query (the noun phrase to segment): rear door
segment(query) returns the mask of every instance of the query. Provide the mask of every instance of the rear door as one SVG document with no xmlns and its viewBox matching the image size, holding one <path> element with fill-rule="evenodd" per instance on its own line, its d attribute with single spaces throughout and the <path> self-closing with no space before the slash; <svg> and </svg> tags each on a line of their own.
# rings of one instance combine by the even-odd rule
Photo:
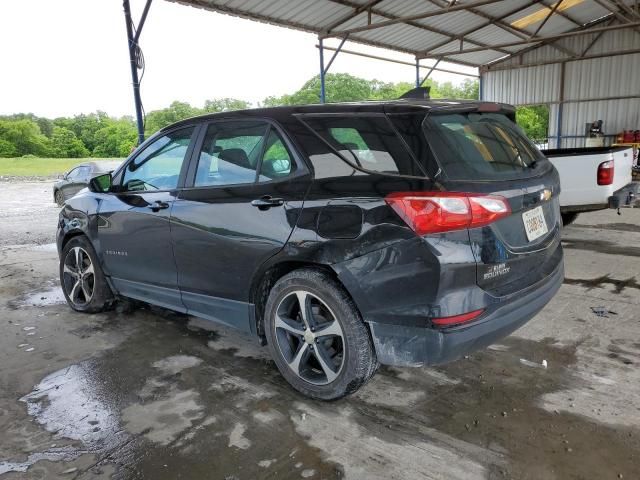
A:
<svg viewBox="0 0 640 480">
<path fill-rule="evenodd" d="M 188 174 L 187 187 L 181 193 L 172 210 L 171 228 L 182 299 L 189 312 L 207 318 L 244 330 L 250 330 L 249 294 L 253 277 L 263 263 L 283 248 L 296 222 L 311 177 L 303 163 L 299 160 L 283 132 L 273 124 L 263 120 L 215 121 L 204 128 Z"/>
<path fill-rule="evenodd" d="M 170 231 L 170 214 L 179 188 L 183 183 L 192 146 L 191 141 L 196 132 L 196 127 L 187 127 L 167 132 L 154 140 L 127 162 L 114 178 L 115 192 L 104 196 L 98 211 L 98 242 L 105 269 L 120 294 L 176 310 L 183 310 L 177 283 L 177 274 Z"/>
<path fill-rule="evenodd" d="M 479 285 L 497 296 L 507 295 L 525 288 L 550 274 L 558 265 L 561 258 L 559 201 L 560 186 L 557 172 L 510 118 L 501 113 L 487 113 L 470 112 L 433 114 L 423 123 L 427 139 L 442 170 L 440 179 L 447 190 L 498 195 L 507 198 L 512 214 L 488 226 L 470 229 L 470 240 L 478 266 L 477 281 Z"/>
</svg>

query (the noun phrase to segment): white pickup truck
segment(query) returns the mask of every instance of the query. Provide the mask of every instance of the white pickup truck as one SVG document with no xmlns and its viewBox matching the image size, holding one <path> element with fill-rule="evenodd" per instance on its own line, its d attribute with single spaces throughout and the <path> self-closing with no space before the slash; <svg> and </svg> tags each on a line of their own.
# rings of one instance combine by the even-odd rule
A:
<svg viewBox="0 0 640 480">
<path fill-rule="evenodd" d="M 616 209 L 633 203 L 640 184 L 632 182 L 633 150 L 628 147 L 593 147 L 585 148 L 541 150 L 543 154 L 547 157 L 559 172 L 561 191 L 559 198 L 563 223 L 566 225 L 573 222 L 580 212 L 584 212 L 612 208 Z"/>
</svg>

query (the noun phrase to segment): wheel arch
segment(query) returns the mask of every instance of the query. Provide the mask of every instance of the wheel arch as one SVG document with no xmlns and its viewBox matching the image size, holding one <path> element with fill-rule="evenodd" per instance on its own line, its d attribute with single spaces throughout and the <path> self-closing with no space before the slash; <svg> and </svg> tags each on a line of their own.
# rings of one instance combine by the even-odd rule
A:
<svg viewBox="0 0 640 480">
<path fill-rule="evenodd" d="M 255 331 L 263 343 L 266 339 L 264 325 L 264 311 L 270 291 L 278 280 L 292 271 L 306 268 L 318 270 L 323 272 L 330 276 L 348 295 L 355 302 L 351 294 L 331 265 L 299 260 L 283 260 L 272 264 L 262 269 L 259 273 L 255 275 L 250 292 L 250 302 L 255 306 L 253 319 Z"/>
</svg>

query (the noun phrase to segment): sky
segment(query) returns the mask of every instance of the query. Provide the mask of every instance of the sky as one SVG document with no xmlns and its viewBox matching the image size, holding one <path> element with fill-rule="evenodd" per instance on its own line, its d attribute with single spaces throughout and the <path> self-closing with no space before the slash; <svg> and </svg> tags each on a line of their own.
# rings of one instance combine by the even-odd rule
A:
<svg viewBox="0 0 640 480">
<path fill-rule="evenodd" d="M 46 117 L 70 116 L 100 110 L 114 116 L 134 114 L 125 24 L 121 0 L 3 0 L 0 4 L 0 40 L 3 70 L 0 80 L 0 114 L 27 112 Z M 268 96 L 292 93 L 318 72 L 319 62 L 315 35 L 202 10 L 162 0 L 154 0 L 140 39 L 146 62 L 146 70 L 142 85 L 142 98 L 146 111 L 164 108 L 175 100 L 185 101 L 201 107 L 206 99 L 229 97 L 247 100 L 255 105 Z M 415 71 L 413 67 L 343 54 L 337 57 L 330 70 L 383 81 L 414 81 Z M 345 48 L 413 62 L 410 56 L 346 42 Z M 438 81 L 462 82 L 465 77 L 435 71 L 432 77 Z M 130 0 L 136 23 L 142 11 L 144 0 Z M 455 70 L 474 73 L 472 69 L 456 66 Z M 327 46 L 337 46 L 337 40 L 324 41 Z"/>
</svg>

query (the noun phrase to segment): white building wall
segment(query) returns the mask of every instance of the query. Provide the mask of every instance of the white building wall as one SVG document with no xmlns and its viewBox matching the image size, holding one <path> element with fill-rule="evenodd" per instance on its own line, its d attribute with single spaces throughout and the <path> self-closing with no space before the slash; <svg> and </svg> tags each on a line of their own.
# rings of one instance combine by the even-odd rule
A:
<svg viewBox="0 0 640 480">
<path fill-rule="evenodd" d="M 627 55 L 603 57 L 589 60 L 565 62 L 564 98 L 561 131 L 563 138 L 560 146 L 564 148 L 584 146 L 584 138 L 569 138 L 584 135 L 585 123 L 603 119 L 605 134 L 614 135 L 625 129 L 640 129 L 640 53 Z M 511 65 L 516 68 L 509 70 L 490 70 L 481 73 L 483 85 L 483 99 L 491 101 L 497 101 L 515 105 L 548 104 L 550 108 L 550 147 L 556 147 L 558 111 L 559 113 L 561 64 L 557 63 L 519 69 L 517 65 L 566 59 L 567 55 L 550 46 L 545 46 L 495 65 L 496 69 Z M 640 50 L 640 33 L 631 29 L 604 33 L 586 55 L 595 55 L 616 50 Z M 596 35 L 585 35 L 562 40 L 561 45 L 580 54 L 591 44 Z M 638 97 L 616 100 L 591 100 L 620 97 Z M 608 142 L 614 141 L 614 137 L 609 137 Z M 589 100 L 580 103 L 576 100 Z"/>
</svg>

